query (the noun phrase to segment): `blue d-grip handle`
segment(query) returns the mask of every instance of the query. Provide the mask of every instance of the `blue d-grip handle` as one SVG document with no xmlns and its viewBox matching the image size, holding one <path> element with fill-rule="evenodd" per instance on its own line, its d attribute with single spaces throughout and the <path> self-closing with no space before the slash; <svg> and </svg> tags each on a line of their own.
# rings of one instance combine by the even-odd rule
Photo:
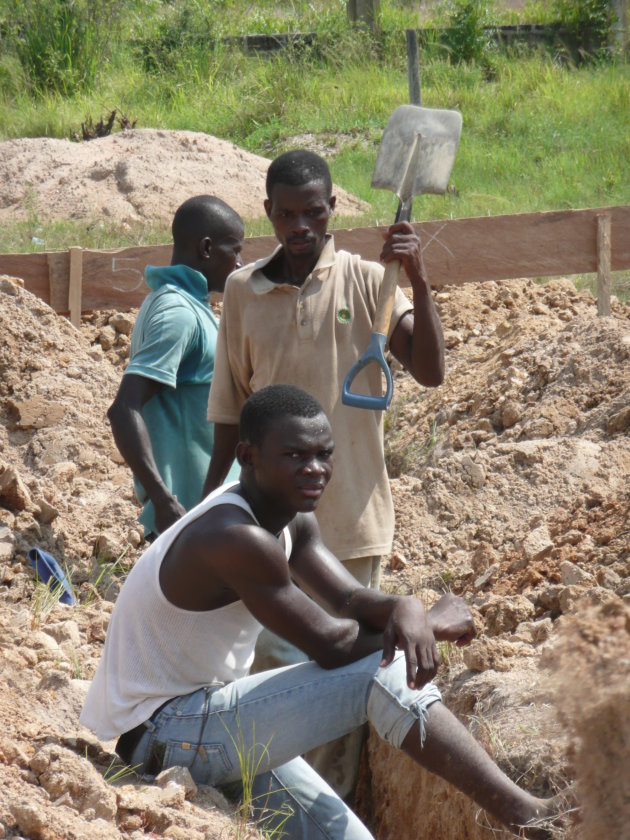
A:
<svg viewBox="0 0 630 840">
<path fill-rule="evenodd" d="M 385 359 L 385 353 L 386 335 L 372 331 L 367 349 L 349 371 L 344 382 L 342 392 L 342 400 L 343 404 L 353 407 L 376 410 L 386 410 L 390 405 L 393 395 L 393 381 L 391 371 Z M 349 389 L 354 379 L 363 368 L 371 362 L 376 362 L 384 373 L 386 382 L 386 392 L 381 396 L 376 396 L 354 393 Z"/>
</svg>

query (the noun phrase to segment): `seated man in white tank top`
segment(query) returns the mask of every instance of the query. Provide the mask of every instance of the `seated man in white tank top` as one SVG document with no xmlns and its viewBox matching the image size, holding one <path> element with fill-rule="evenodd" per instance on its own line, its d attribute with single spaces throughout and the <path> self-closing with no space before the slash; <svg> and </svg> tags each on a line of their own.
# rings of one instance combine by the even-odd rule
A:
<svg viewBox="0 0 630 840">
<path fill-rule="evenodd" d="M 523 826 L 554 814 L 555 802 L 535 798 L 504 775 L 458 720 L 443 706 L 438 689 L 430 682 L 439 667 L 438 640 L 467 644 L 475 634 L 472 618 L 462 599 L 447 594 L 429 611 L 414 597 L 398 597 L 362 587 L 323 546 L 314 512 L 332 473 L 334 446 L 329 422 L 318 401 L 294 386 L 274 385 L 254 393 L 243 406 L 236 454 L 241 468 L 240 482 L 218 489 L 163 533 L 138 561 L 124 584 L 113 611 L 102 656 L 80 719 L 103 739 L 118 737 L 117 752 L 147 779 L 173 764 L 187 766 L 196 780 L 237 794 L 240 780 L 239 754 L 253 755 L 258 769 L 252 797 L 259 823 L 271 832 L 281 824 L 283 836 L 300 840 L 332 838 L 367 840 L 372 836 L 351 810 L 300 756 L 308 750 L 340 736 L 369 720 L 382 737 L 459 788 L 506 825 Z M 249 676 L 256 638 L 263 625 L 303 650 L 313 661 Z M 541 837 L 540 828 L 528 828 L 525 837 Z"/>
</svg>

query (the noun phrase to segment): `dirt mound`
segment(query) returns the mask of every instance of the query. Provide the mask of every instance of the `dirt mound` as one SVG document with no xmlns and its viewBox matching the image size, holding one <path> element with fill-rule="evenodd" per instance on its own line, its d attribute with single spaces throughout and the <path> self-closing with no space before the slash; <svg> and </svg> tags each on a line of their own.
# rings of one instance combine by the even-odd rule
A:
<svg viewBox="0 0 630 840">
<path fill-rule="evenodd" d="M 599 840 L 604 837 L 627 837 L 630 824 L 630 806 L 627 793 L 630 788 L 630 663 L 630 606 L 617 601 L 566 619 L 559 630 L 559 638 L 547 658 L 548 665 L 556 672 L 553 684 L 556 704 L 564 724 L 571 736 L 579 796 L 583 805 L 583 840 Z"/>
<path fill-rule="evenodd" d="M 71 219 L 89 222 L 107 221 L 119 224 L 158 223 L 169 224 L 177 207 L 189 197 L 202 193 L 215 194 L 223 199 L 245 218 L 256 218 L 264 215 L 265 178 L 269 160 L 246 151 L 229 142 L 202 133 L 148 129 L 134 129 L 84 143 L 49 138 L 17 139 L 0 143 L 0 221 L 14 221 L 35 216 L 41 220 Z M 365 203 L 336 186 L 337 213 L 343 217 L 365 212 Z"/>
<path fill-rule="evenodd" d="M 101 342 L 92 343 L 44 303 L 5 277 L 0 280 L 0 587 L 1 591 L 0 632 L 3 668 L 0 703 L 0 837 L 22 836 L 43 840 L 132 837 L 152 832 L 184 840 L 234 836 L 234 825 L 225 812 L 232 808 L 209 788 L 190 793 L 181 782 L 147 791 L 121 765 L 113 751 L 114 743 L 101 744 L 77 722 L 84 694 L 101 652 L 109 617 L 125 568 L 136 559 L 141 538 L 136 525 L 137 508 L 128 472 L 115 449 L 105 415 L 121 376 L 103 355 Z M 35 544 L 51 552 L 70 576 L 79 605 L 65 606 L 45 586 L 36 582 L 26 554 Z"/>
<path fill-rule="evenodd" d="M 446 699 L 511 776 L 541 794 L 561 789 L 576 776 L 584 805 L 583 838 L 596 818 L 611 826 L 607 836 L 623 836 L 612 812 L 606 815 L 586 755 L 596 747 L 579 739 L 586 720 L 600 722 L 598 760 L 612 800 L 623 789 L 624 775 L 603 769 L 628 747 L 622 724 L 611 738 L 609 723 L 623 719 L 623 686 L 627 686 L 627 631 L 620 625 L 620 603 L 630 600 L 630 492 L 630 309 L 615 303 L 613 318 L 598 319 L 594 300 L 565 280 L 542 286 L 526 281 L 449 289 L 436 293 L 448 345 L 446 382 L 440 389 L 424 392 L 397 371 L 395 404 L 387 419 L 387 439 L 397 517 L 395 550 L 383 577 L 386 590 L 420 593 L 429 603 L 446 587 L 465 595 L 474 609 L 480 636 L 464 653 L 445 648 L 441 684 Z M 57 837 L 230 837 L 231 825 L 213 805 L 213 792 L 200 788 L 190 801 L 182 784 L 146 790 L 124 774 L 111 786 L 117 771 L 111 743 L 101 744 L 76 720 L 87 683 L 100 656 L 113 601 L 125 571 L 141 550 L 130 475 L 115 449 L 105 415 L 127 357 L 134 313 L 98 312 L 85 319 L 80 332 L 15 283 L 0 278 L 0 643 L 4 663 L 0 708 L 0 836 Z M 378 838 L 450 840 L 488 837 L 485 819 L 469 801 L 407 763 L 371 735 L 360 803 Z M 57 603 L 35 579 L 25 554 L 33 544 L 50 550 L 68 570 L 79 602 L 74 608 Z M 549 702 L 548 673 L 540 662 L 555 669 L 567 695 L 578 680 L 584 688 L 561 707 L 561 720 Z M 574 840 L 582 829 L 568 818 L 553 836 Z"/>
<path fill-rule="evenodd" d="M 0 281 L 0 335 L 0 515 L 2 522 L 17 534 L 16 550 L 20 555 L 35 542 L 72 566 L 77 575 L 87 574 L 87 560 L 107 542 L 109 554 L 120 553 L 128 542 L 138 545 L 140 536 L 131 525 L 138 511 L 129 482 L 129 474 L 116 449 L 105 416 L 119 383 L 119 374 L 108 364 L 103 364 L 102 357 L 78 331 L 37 298 L 5 279 Z"/>
</svg>

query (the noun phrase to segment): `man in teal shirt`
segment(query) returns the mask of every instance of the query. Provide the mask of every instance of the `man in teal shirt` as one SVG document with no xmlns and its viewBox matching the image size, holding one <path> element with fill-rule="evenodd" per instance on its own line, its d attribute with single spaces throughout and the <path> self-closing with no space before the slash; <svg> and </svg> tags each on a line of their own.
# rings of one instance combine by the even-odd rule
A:
<svg viewBox="0 0 630 840">
<path fill-rule="evenodd" d="M 133 472 L 137 496 L 144 506 L 140 518 L 147 538 L 152 539 L 167 528 L 200 500 L 213 446 L 213 427 L 206 419 L 208 395 L 213 373 L 218 324 L 209 304 L 209 292 L 223 292 L 227 275 L 239 265 L 244 233 L 241 219 L 227 204 L 212 196 L 197 196 L 186 201 L 176 211 L 172 226 L 174 244 L 171 265 L 166 267 L 146 267 L 145 279 L 151 290 L 140 309 L 132 335 L 129 364 L 108 415 L 117 447 Z"/>
</svg>

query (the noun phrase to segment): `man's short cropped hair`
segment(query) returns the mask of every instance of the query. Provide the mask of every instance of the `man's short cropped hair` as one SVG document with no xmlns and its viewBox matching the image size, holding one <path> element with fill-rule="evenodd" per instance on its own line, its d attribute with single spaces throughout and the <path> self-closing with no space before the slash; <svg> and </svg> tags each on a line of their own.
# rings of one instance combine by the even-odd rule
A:
<svg viewBox="0 0 630 840">
<path fill-rule="evenodd" d="M 277 184 L 300 187 L 313 182 L 320 182 L 324 184 L 328 197 L 332 192 L 332 179 L 328 165 L 325 160 L 315 153 L 307 150 L 297 150 L 288 151 L 276 158 L 269 167 L 266 178 L 266 190 L 267 196 L 270 200 L 273 187 Z"/>
<path fill-rule="evenodd" d="M 242 230 L 243 224 L 241 217 L 224 201 L 214 196 L 208 195 L 199 195 L 186 200 L 179 207 L 175 213 L 172 224 L 173 243 L 181 250 L 195 250 L 202 239 L 208 236 L 214 239 L 220 240 L 234 234 L 235 230 Z"/>
<path fill-rule="evenodd" d="M 312 418 L 326 413 L 321 404 L 310 394 L 296 386 L 283 384 L 267 386 L 252 394 L 243 405 L 240 416 L 239 427 L 239 440 L 260 446 L 268 428 L 273 422 L 285 417 Z"/>
</svg>

